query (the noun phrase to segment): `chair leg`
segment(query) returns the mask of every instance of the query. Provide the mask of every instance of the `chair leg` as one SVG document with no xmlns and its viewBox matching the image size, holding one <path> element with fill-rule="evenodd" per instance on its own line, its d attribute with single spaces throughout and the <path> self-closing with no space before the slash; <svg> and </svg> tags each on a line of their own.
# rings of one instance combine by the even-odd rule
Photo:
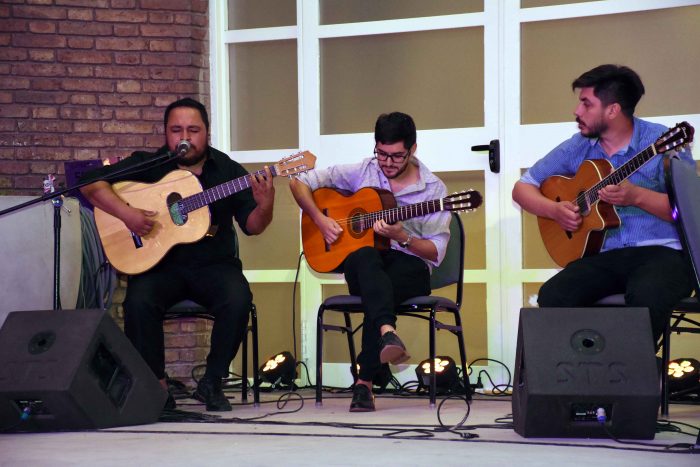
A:
<svg viewBox="0 0 700 467">
<path fill-rule="evenodd" d="M 661 380 L 661 416 L 667 417 L 669 413 L 669 400 L 668 377 L 668 371 L 667 371 L 670 359 L 670 322 L 668 322 L 664 328 L 662 346 L 662 357 Z"/>
<path fill-rule="evenodd" d="M 242 366 L 241 389 L 242 392 L 241 397 L 242 403 L 247 403 L 248 397 L 247 393 L 248 387 L 247 371 L 248 361 L 248 332 L 252 329 L 247 325 L 242 338 L 241 346 L 242 348 Z"/>
<path fill-rule="evenodd" d="M 429 334 L 429 356 L 431 364 L 430 365 L 430 373 L 429 394 L 430 400 L 429 404 L 431 408 L 434 408 L 436 404 L 436 374 L 435 370 L 436 348 L 435 342 L 436 340 L 436 323 L 435 308 L 432 308 L 430 314 L 430 318 L 429 323 L 430 327 Z"/>
<path fill-rule="evenodd" d="M 316 400 L 315 404 L 318 408 L 322 406 L 322 362 L 323 350 L 322 352 L 323 344 L 323 316 L 325 309 L 322 304 L 318 310 L 317 321 L 316 348 Z"/>
<path fill-rule="evenodd" d="M 351 367 L 351 373 L 353 377 L 353 384 L 359 379 L 359 374 L 357 368 L 357 356 L 354 341 L 354 334 L 352 331 L 352 323 L 351 318 L 349 313 L 346 312 L 344 313 L 345 325 L 347 329 L 346 336 L 347 336 L 350 359 Z"/>
<path fill-rule="evenodd" d="M 258 335 L 258 331 L 257 310 L 254 304 L 252 304 L 251 309 L 252 332 L 253 368 L 253 385 L 254 407 L 260 407 L 260 389 L 259 385 L 260 381 L 259 374 L 259 357 L 258 346 L 259 342 Z"/>
<path fill-rule="evenodd" d="M 463 330 L 460 316 L 458 311 L 454 312 L 455 320 L 455 324 L 458 329 L 455 333 L 458 340 L 459 349 L 462 368 L 463 378 L 463 383 L 465 387 L 465 392 L 467 400 L 472 400 L 472 394 L 466 361 L 466 350 L 464 340 Z"/>
</svg>

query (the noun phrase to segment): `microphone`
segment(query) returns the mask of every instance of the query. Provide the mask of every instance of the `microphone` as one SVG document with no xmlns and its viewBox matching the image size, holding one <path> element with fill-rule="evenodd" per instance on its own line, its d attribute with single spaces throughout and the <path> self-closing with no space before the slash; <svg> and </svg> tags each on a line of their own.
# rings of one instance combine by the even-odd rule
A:
<svg viewBox="0 0 700 467">
<path fill-rule="evenodd" d="M 183 156 L 189 151 L 191 147 L 191 143 L 189 141 L 185 140 L 181 140 L 177 145 L 175 151 L 175 158 L 179 158 Z"/>
</svg>

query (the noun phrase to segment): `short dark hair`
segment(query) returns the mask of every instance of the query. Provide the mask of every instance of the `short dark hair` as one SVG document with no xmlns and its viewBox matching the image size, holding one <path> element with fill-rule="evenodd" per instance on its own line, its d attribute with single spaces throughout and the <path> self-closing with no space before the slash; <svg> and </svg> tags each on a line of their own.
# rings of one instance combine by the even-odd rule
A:
<svg viewBox="0 0 700 467">
<path fill-rule="evenodd" d="M 572 89 L 592 87 L 595 95 L 606 106 L 617 102 L 621 107 L 622 111 L 627 117 L 632 118 L 635 108 L 645 91 L 641 79 L 637 73 L 628 67 L 611 64 L 605 64 L 594 68 L 584 73 L 572 82 Z"/>
<path fill-rule="evenodd" d="M 381 114 L 378 118 L 375 125 L 375 143 L 390 144 L 403 141 L 405 149 L 409 149 L 416 143 L 416 126 L 411 116 L 400 112 L 393 112 L 386 114 Z"/>
<path fill-rule="evenodd" d="M 164 126 L 167 130 L 167 124 L 170 112 L 174 109 L 180 107 L 186 107 L 193 108 L 198 110 L 205 125 L 207 132 L 209 131 L 209 120 L 207 111 L 204 105 L 200 102 L 194 99 L 187 97 L 188 98 L 183 98 L 169 104 L 165 111 L 164 116 Z"/>
</svg>

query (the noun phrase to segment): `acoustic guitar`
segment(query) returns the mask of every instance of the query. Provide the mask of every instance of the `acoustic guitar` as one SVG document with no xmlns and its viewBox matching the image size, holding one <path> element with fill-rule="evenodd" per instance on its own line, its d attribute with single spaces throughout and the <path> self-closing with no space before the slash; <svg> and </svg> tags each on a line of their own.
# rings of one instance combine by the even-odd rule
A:
<svg viewBox="0 0 700 467">
<path fill-rule="evenodd" d="M 577 206 L 582 217 L 582 223 L 577 231 L 565 231 L 556 221 L 543 217 L 538 217 L 539 230 L 548 253 L 559 266 L 564 267 L 573 260 L 598 253 L 602 247 L 607 229 L 619 227 L 621 223 L 620 219 L 612 205 L 599 200 L 598 191 L 607 186 L 620 184 L 658 154 L 662 154 L 670 150 L 684 146 L 693 140 L 694 129 L 686 122 L 682 122 L 662 135 L 653 143 L 615 170 L 610 162 L 606 159 L 584 160 L 573 178 L 558 175 L 550 177 L 543 182 L 540 188 L 542 194 L 549 199 L 559 202 L 565 200 L 570 201 Z"/>
<path fill-rule="evenodd" d="M 365 246 L 370 246 L 381 249 L 389 249 L 391 240 L 377 234 L 372 230 L 374 222 L 381 219 L 391 223 L 442 211 L 472 211 L 482 205 L 482 196 L 478 191 L 468 190 L 453 194 L 443 198 L 397 207 L 393 194 L 389 191 L 370 187 L 366 187 L 352 194 L 329 188 L 320 188 L 313 192 L 314 201 L 325 215 L 335 220 L 344 230 L 333 244 L 327 244 L 322 234 L 313 221 L 306 213 L 302 213 L 302 244 L 307 263 L 315 271 L 323 273 L 337 271 L 349 253 Z"/>
<path fill-rule="evenodd" d="M 155 183 L 145 183 L 130 181 L 116 182 L 112 187 L 118 196 L 131 206 L 156 212 L 154 229 L 147 235 L 142 237 L 130 231 L 121 220 L 96 207 L 94 211 L 97 229 L 107 257 L 112 265 L 119 271 L 126 274 L 139 274 L 155 266 L 173 246 L 183 243 L 190 243 L 198 241 L 208 233 L 210 226 L 210 211 L 204 207 L 214 202 L 250 188 L 252 175 L 265 175 L 264 169 L 238 178 L 210 188 L 204 191 L 199 181 L 190 171 L 177 169 L 171 172 Z M 316 157 L 307 150 L 287 157 L 270 167 L 272 176 L 290 176 L 312 169 L 315 164 Z"/>
</svg>

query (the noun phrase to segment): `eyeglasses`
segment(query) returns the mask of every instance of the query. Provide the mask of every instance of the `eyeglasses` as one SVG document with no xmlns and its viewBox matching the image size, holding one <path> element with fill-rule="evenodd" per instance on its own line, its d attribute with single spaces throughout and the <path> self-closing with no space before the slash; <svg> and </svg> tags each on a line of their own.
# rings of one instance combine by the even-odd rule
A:
<svg viewBox="0 0 700 467">
<path fill-rule="evenodd" d="M 385 161 L 389 158 L 395 163 L 401 163 L 406 160 L 410 153 L 410 149 L 402 153 L 396 153 L 390 154 L 383 151 L 379 149 L 375 148 L 374 153 L 375 157 L 380 161 Z"/>
</svg>

